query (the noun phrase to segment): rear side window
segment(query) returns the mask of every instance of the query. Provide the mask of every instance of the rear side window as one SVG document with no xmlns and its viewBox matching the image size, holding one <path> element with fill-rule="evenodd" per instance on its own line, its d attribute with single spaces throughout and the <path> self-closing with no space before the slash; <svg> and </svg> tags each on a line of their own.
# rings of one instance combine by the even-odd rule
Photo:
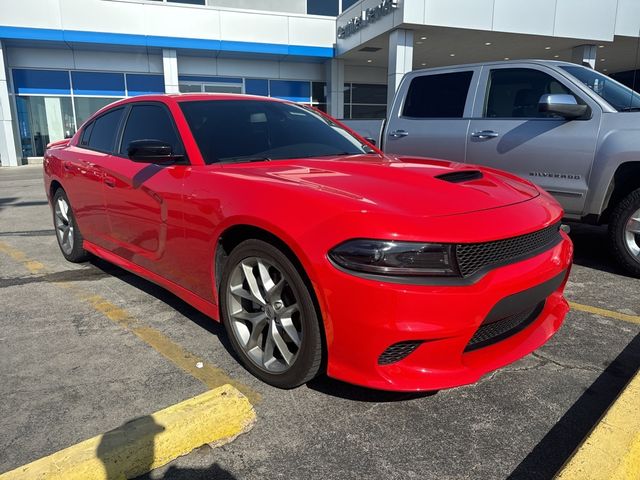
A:
<svg viewBox="0 0 640 480">
<path fill-rule="evenodd" d="M 85 147 L 89 145 L 89 141 L 94 124 L 95 123 L 91 123 L 85 127 L 83 131 L 81 140 L 80 145 Z"/>
<path fill-rule="evenodd" d="M 523 68 L 509 68 L 507 69 L 494 69 L 490 73 L 487 98 L 485 108 L 485 117 L 494 118 L 536 118 L 555 117 L 552 113 L 538 111 L 538 104 L 542 95 L 547 94 L 573 94 L 570 90 L 549 74 L 538 70 Z M 583 103 L 580 99 L 576 97 L 577 103 Z"/>
<path fill-rule="evenodd" d="M 108 112 L 95 120 L 89 133 L 88 146 L 92 149 L 104 152 L 113 152 L 117 133 L 124 108 L 119 108 Z M 83 142 L 86 141 L 83 134 Z"/>
<path fill-rule="evenodd" d="M 160 105 L 142 104 L 133 106 L 129 115 L 126 126 L 124 130 L 120 150 L 120 154 L 127 156 L 128 146 L 130 142 L 138 140 L 159 140 L 172 146 L 174 154 L 184 154 L 183 148 L 168 112 L 164 107 Z"/>
<path fill-rule="evenodd" d="M 416 77 L 411 82 L 402 112 L 402 116 L 417 118 L 463 118 L 466 100 L 473 75 L 473 71 L 428 75 Z"/>
</svg>

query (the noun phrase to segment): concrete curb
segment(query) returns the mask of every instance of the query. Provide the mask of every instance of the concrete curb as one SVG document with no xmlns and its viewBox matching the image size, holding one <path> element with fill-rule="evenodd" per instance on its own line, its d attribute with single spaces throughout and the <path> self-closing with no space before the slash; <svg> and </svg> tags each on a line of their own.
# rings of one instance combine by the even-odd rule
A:
<svg viewBox="0 0 640 480">
<path fill-rule="evenodd" d="M 133 478 L 162 466 L 204 444 L 217 446 L 230 442 L 253 427 L 256 417 L 253 407 L 244 395 L 230 385 L 224 385 L 150 415 L 138 418 L 102 435 L 97 436 L 1 475 L 0 480 L 28 479 L 47 480 L 54 479 L 77 480 L 108 480 Z"/>
<path fill-rule="evenodd" d="M 577 450 L 556 476 L 556 480 L 636 480 L 640 478 L 640 372 L 637 373 Z"/>
</svg>

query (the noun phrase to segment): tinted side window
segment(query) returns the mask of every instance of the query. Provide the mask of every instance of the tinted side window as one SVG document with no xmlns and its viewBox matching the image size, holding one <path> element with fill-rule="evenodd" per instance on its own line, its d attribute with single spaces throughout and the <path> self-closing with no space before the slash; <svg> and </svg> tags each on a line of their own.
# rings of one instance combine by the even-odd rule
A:
<svg viewBox="0 0 640 480">
<path fill-rule="evenodd" d="M 88 144 L 91 149 L 93 149 L 105 152 L 112 152 L 114 149 L 114 145 L 121 117 L 124 110 L 123 108 L 118 108 L 103 115 L 96 119 L 93 123 Z"/>
<path fill-rule="evenodd" d="M 85 127 L 82 134 L 80 145 L 83 146 L 87 146 L 89 145 L 89 141 L 94 124 L 95 123 L 91 123 Z"/>
<path fill-rule="evenodd" d="M 538 112 L 538 103 L 543 94 L 572 94 L 572 92 L 553 77 L 541 71 L 523 68 L 515 68 L 511 69 L 497 69 L 490 72 L 487 97 L 484 116 L 494 118 L 540 118 L 556 116 L 547 112 Z M 582 103 L 580 99 L 576 98 L 577 102 Z"/>
<path fill-rule="evenodd" d="M 145 105 L 134 105 L 131 110 L 124 131 L 120 149 L 120 153 L 126 156 L 129 143 L 136 140 L 156 140 L 164 142 L 171 145 L 175 154 L 183 154 L 183 148 L 169 115 L 165 108 L 159 105 Z"/>
<path fill-rule="evenodd" d="M 406 117 L 423 118 L 459 118 L 463 117 L 465 105 L 473 73 L 472 71 L 420 76 L 413 79 L 410 85 L 403 109 L 402 115 Z"/>
</svg>

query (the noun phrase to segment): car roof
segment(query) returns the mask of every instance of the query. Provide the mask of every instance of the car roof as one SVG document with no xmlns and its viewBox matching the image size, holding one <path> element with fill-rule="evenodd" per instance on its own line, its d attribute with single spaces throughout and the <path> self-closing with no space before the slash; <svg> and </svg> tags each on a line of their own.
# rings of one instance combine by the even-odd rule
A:
<svg viewBox="0 0 640 480">
<path fill-rule="evenodd" d="M 461 64 L 437 67 L 425 68 L 417 70 L 413 70 L 411 73 L 427 72 L 439 70 L 452 70 L 464 68 L 472 68 L 484 66 L 507 65 L 523 64 L 523 63 L 527 64 L 543 65 L 552 67 L 569 66 L 581 66 L 577 64 L 564 61 L 537 59 L 520 59 L 516 60 L 507 60 L 487 62 L 482 62 L 466 64 Z"/>
<path fill-rule="evenodd" d="M 212 100 L 247 100 L 268 101 L 283 102 L 287 103 L 287 101 L 281 99 L 256 95 L 225 93 L 170 93 L 166 94 L 142 95 L 126 99 L 126 103 L 145 101 L 149 101 L 168 98 L 178 102 Z"/>
</svg>

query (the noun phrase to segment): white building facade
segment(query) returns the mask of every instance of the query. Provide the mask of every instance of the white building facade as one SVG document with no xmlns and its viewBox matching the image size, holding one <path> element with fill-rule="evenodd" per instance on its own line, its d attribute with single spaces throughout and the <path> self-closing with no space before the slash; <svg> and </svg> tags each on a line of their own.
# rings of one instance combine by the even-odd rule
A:
<svg viewBox="0 0 640 480">
<path fill-rule="evenodd" d="M 120 98 L 148 93 L 199 92 L 236 92 L 277 97 L 317 106 L 338 118 L 381 118 L 403 74 L 413 69 L 509 58 L 551 58 L 587 63 L 609 74 L 637 69 L 637 47 L 640 30 L 640 0 L 187 0 L 0 0 L 0 165 L 17 166 L 41 157 L 48 143 L 72 135 L 95 110 Z"/>
</svg>

